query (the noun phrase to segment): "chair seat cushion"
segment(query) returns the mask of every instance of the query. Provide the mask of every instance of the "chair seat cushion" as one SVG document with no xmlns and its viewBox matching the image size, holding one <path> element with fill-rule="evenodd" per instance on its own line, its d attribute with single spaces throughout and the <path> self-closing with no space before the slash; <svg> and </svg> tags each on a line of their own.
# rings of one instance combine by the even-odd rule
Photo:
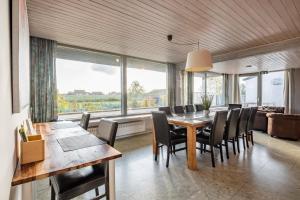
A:
<svg viewBox="0 0 300 200">
<path fill-rule="evenodd" d="M 51 177 L 50 179 L 53 187 L 57 194 L 65 193 L 66 192 L 72 190 L 80 190 L 82 186 L 83 187 L 92 189 L 105 183 L 105 172 L 106 164 L 97 164 L 97 165 L 85 167 L 85 168 L 75 170 Z"/>
</svg>

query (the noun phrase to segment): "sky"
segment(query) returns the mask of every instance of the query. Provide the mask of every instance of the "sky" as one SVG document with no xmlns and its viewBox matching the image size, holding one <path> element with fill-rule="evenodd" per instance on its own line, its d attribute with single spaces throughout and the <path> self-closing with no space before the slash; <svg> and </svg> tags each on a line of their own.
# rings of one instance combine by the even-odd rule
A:
<svg viewBox="0 0 300 200">
<path fill-rule="evenodd" d="M 65 93 L 73 91 L 76 89 L 84 90 L 88 92 L 92 92 L 94 91 L 98 92 L 100 91 L 106 94 L 113 91 L 116 92 L 120 92 L 121 86 L 120 67 L 116 66 L 105 65 L 83 62 L 61 59 L 56 59 L 57 86 L 59 93 Z M 154 89 L 166 89 L 166 73 L 141 69 L 127 67 L 127 83 L 129 88 L 131 82 L 135 81 L 139 81 L 142 86 L 143 86 L 145 91 L 148 92 Z"/>
</svg>

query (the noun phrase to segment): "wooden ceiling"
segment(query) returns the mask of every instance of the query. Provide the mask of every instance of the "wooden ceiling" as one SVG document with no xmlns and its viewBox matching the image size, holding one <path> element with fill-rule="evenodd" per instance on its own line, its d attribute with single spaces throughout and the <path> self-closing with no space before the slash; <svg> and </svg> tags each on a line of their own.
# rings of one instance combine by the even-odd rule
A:
<svg viewBox="0 0 300 200">
<path fill-rule="evenodd" d="M 296 47 L 290 48 L 285 46 L 285 49 L 260 53 L 261 55 L 252 55 L 238 58 L 225 56 L 233 52 L 237 52 L 257 47 L 263 47 L 267 45 L 300 37 L 300 0 L 174 0 L 69 0 L 27 0 L 31 35 L 55 40 L 60 43 L 122 54 L 165 62 L 180 63 L 186 59 L 186 54 L 197 46 L 182 46 L 173 44 L 167 41 L 166 36 L 173 33 L 173 40 L 177 42 L 195 42 L 199 40 L 201 48 L 205 48 L 211 51 L 216 58 L 215 71 L 231 73 L 245 73 L 254 69 L 244 69 L 246 65 L 255 65 L 258 71 L 264 69 L 271 70 L 291 67 L 299 67 L 300 50 Z M 224 61 L 229 59 L 232 61 Z"/>
</svg>

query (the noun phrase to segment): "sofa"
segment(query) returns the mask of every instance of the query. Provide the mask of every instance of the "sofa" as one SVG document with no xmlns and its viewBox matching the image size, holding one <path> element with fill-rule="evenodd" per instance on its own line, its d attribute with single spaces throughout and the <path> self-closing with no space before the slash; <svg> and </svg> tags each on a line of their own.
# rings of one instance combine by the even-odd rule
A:
<svg viewBox="0 0 300 200">
<path fill-rule="evenodd" d="M 274 136 L 281 138 L 291 139 L 294 140 L 298 140 L 300 137 L 300 115 L 292 114 L 270 113 L 269 112 L 266 116 L 268 117 L 268 129 L 267 131 L 269 135 Z"/>
<path fill-rule="evenodd" d="M 266 115 L 269 113 L 284 113 L 284 107 L 274 107 L 266 106 L 263 106 L 259 107 L 257 112 L 256 115 L 254 123 L 254 128 L 255 130 L 259 130 L 265 132 L 267 132 L 268 126 L 268 119 Z"/>
</svg>

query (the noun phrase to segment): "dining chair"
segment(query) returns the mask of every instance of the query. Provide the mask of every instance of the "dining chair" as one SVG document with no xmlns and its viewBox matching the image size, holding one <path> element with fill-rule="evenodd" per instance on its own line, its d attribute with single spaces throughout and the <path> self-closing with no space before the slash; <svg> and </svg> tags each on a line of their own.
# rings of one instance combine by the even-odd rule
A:
<svg viewBox="0 0 300 200">
<path fill-rule="evenodd" d="M 229 116 L 226 122 L 225 130 L 224 135 L 224 140 L 226 152 L 227 159 L 229 159 L 228 144 L 228 142 L 231 142 L 233 146 L 233 151 L 235 155 L 236 153 L 235 146 L 235 142 L 237 127 L 240 113 L 240 109 L 238 108 L 234 109 L 232 109 L 229 114 Z"/>
<path fill-rule="evenodd" d="M 228 104 L 228 110 L 231 110 L 236 108 L 240 108 L 241 109 L 242 108 L 242 104 Z"/>
<path fill-rule="evenodd" d="M 169 124 L 169 126 L 172 132 L 173 131 L 175 134 L 184 135 L 186 136 L 187 132 L 187 128 L 182 126 L 172 125 L 174 124 Z M 171 117 L 172 116 L 171 109 L 170 107 L 159 107 L 158 110 L 161 111 L 165 112 L 168 117 Z M 174 144 L 173 146 L 172 153 L 176 154 L 175 153 L 176 151 L 176 147 Z"/>
<path fill-rule="evenodd" d="M 184 114 L 185 113 L 184 108 L 183 106 L 174 106 L 174 113 L 177 114 Z"/>
<path fill-rule="evenodd" d="M 204 128 L 201 134 L 197 134 L 196 141 L 201 144 L 200 145 L 201 151 L 203 151 L 203 145 L 209 145 L 210 147 L 210 151 L 204 149 L 204 152 L 210 152 L 211 156 L 212 166 L 215 167 L 214 148 L 219 148 L 220 152 L 221 160 L 223 163 L 223 155 L 222 144 L 225 126 L 227 118 L 228 111 L 217 111 L 215 114 L 214 119 L 211 130 L 205 130 Z"/>
<path fill-rule="evenodd" d="M 247 126 L 247 132 L 246 130 L 247 136 L 247 141 L 250 136 L 250 139 L 253 146 L 254 144 L 253 137 L 254 123 L 256 115 L 258 108 L 259 107 L 251 107 L 250 117 L 249 118 Z M 248 146 L 248 141 L 247 144 Z"/>
<path fill-rule="evenodd" d="M 202 104 L 195 104 L 196 112 L 199 112 L 204 110 L 204 108 Z"/>
<path fill-rule="evenodd" d="M 51 200 L 63 200 L 70 199 L 74 198 L 91 190 L 95 189 L 96 197 L 98 199 L 105 197 L 109 200 L 109 170 L 108 163 L 107 162 L 98 164 L 71 171 L 66 173 L 50 177 L 51 185 Z M 101 119 L 97 131 L 96 136 L 100 139 L 106 142 L 109 146 L 114 146 L 118 125 L 118 123 L 111 120 Z M 98 187 L 104 185 L 105 185 L 105 194 L 99 196 L 99 192 Z"/>
<path fill-rule="evenodd" d="M 90 118 L 90 114 L 86 112 L 85 111 L 82 115 L 79 125 L 84 129 L 87 130 L 88 128 Z"/>
<path fill-rule="evenodd" d="M 195 112 L 194 105 L 185 105 L 186 114 L 187 113 Z"/>
<path fill-rule="evenodd" d="M 238 153 L 240 153 L 239 140 L 241 137 L 243 141 L 243 145 L 245 151 L 245 139 L 247 136 L 246 131 L 247 133 L 247 125 L 250 114 L 251 108 L 242 108 L 240 114 L 237 127 L 236 137 Z"/>
<path fill-rule="evenodd" d="M 175 134 L 169 127 L 168 121 L 167 118 L 166 113 L 162 111 L 152 111 L 152 117 L 154 128 L 155 134 L 156 146 L 155 161 L 157 161 L 158 149 L 161 146 L 167 146 L 167 156 L 166 167 L 170 166 L 169 165 L 169 157 L 172 152 L 172 147 L 175 145 L 185 143 L 185 147 L 183 148 L 177 149 L 176 151 L 184 150 L 188 149 L 186 147 L 186 136 Z"/>
</svg>

